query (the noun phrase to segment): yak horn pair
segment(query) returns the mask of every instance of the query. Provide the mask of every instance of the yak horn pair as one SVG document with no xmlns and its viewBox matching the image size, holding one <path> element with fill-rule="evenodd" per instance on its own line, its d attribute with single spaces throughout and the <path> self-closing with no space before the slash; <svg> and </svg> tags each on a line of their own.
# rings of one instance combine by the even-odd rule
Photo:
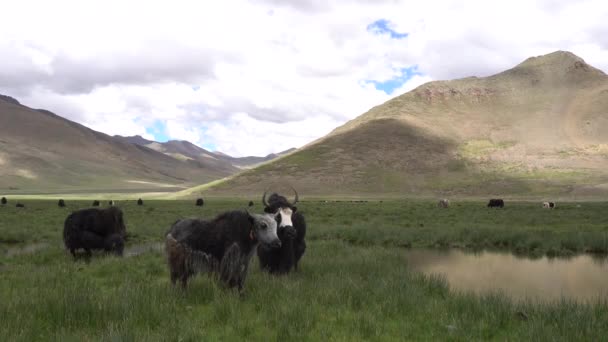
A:
<svg viewBox="0 0 608 342">
<path fill-rule="evenodd" d="M 295 198 L 291 205 L 295 205 L 298 202 L 299 198 L 297 191 L 291 186 L 290 186 L 293 191 L 295 194 Z M 267 190 L 266 190 L 263 195 L 262 202 L 265 207 L 267 207 L 269 206 L 267 202 L 266 203 L 266 198 Z"/>
</svg>

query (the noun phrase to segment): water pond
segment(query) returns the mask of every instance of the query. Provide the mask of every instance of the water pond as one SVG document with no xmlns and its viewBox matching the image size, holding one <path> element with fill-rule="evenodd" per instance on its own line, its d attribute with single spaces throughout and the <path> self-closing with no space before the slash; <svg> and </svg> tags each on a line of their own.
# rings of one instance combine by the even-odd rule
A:
<svg viewBox="0 0 608 342">
<path fill-rule="evenodd" d="M 580 302 L 591 302 L 600 300 L 608 300 L 608 259 L 588 255 L 581 255 L 569 258 L 549 258 L 545 257 L 534 259 L 516 256 L 508 253 L 485 252 L 473 253 L 456 250 L 411 249 L 405 252 L 408 264 L 413 270 L 429 274 L 440 275 L 446 279 L 452 290 L 480 294 L 500 292 L 516 300 L 527 300 L 552 302 L 563 298 Z"/>
</svg>

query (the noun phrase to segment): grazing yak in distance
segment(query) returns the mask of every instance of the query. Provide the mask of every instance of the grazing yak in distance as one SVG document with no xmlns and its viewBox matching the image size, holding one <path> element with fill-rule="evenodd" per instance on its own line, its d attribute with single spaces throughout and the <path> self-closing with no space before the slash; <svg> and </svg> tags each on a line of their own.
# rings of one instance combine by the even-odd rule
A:
<svg viewBox="0 0 608 342">
<path fill-rule="evenodd" d="M 58 204 L 58 206 L 63 208 L 64 207 L 66 206 L 65 201 L 63 199 L 59 199 Z"/>
<path fill-rule="evenodd" d="M 83 249 L 89 258 L 92 250 L 103 250 L 114 253 L 117 255 L 122 255 L 124 247 L 124 242 L 126 235 L 126 228 L 123 219 L 123 213 L 118 207 L 111 207 L 106 209 L 92 208 L 79 210 L 71 213 L 66 219 L 64 225 L 63 238 L 66 249 L 75 257 L 77 249 Z"/>
<path fill-rule="evenodd" d="M 282 245 L 280 249 L 271 249 L 261 246 L 258 249 L 258 256 L 260 263 L 262 269 L 274 274 L 284 274 L 290 272 L 293 268 L 297 271 L 299 262 L 306 249 L 305 234 L 306 236 L 306 223 L 304 217 L 297 209 L 295 205 L 298 201 L 298 194 L 296 190 L 292 188 L 295 194 L 295 198 L 292 204 L 283 196 L 273 193 L 266 202 L 266 191 L 263 196 L 262 201 L 265 213 L 280 213 L 277 217 L 278 225 L 278 235 L 281 241 Z"/>
<path fill-rule="evenodd" d="M 96 200 L 94 200 L 92 204 L 93 207 L 97 207 L 100 206 L 100 201 Z"/>
<path fill-rule="evenodd" d="M 250 207 L 254 206 L 254 202 L 253 201 L 249 201 L 248 206 Z"/>
<path fill-rule="evenodd" d="M 447 199 L 440 199 L 438 203 L 438 207 L 443 208 L 448 208 L 450 204 L 449 200 Z"/>
<path fill-rule="evenodd" d="M 258 244 L 267 245 L 271 248 L 279 248 L 281 243 L 277 235 L 277 224 L 275 218 L 276 214 L 254 214 L 244 211 L 230 211 L 221 214 L 209 221 L 198 219 L 181 219 L 174 223 L 166 235 L 165 245 L 170 272 L 171 281 L 174 285 L 177 280 L 181 281 L 182 287 L 186 287 L 189 278 L 197 273 L 211 273 L 218 274 L 221 281 L 230 288 L 237 287 L 240 292 L 243 288 L 250 262 Z"/>
<path fill-rule="evenodd" d="M 25 208 L 25 205 L 21 203 L 16 203 L 16 207 L 19 208 Z"/>
<path fill-rule="evenodd" d="M 143 205 L 143 201 L 140 197 L 137 201 L 137 205 L 141 205 L 139 206 Z"/>
<path fill-rule="evenodd" d="M 196 201 L 196 206 L 203 206 L 204 204 L 204 200 L 202 198 L 198 198 Z"/>
<path fill-rule="evenodd" d="M 489 204 L 488 202 L 487 207 L 493 208 L 496 207 L 503 208 L 504 206 L 504 200 L 502 199 L 490 199 Z"/>
<path fill-rule="evenodd" d="M 1 206 L 2 205 L 6 205 L 8 201 L 7 201 L 6 197 L 2 197 L 0 201 Z"/>
<path fill-rule="evenodd" d="M 554 209 L 555 207 L 555 202 L 543 202 L 543 208 L 550 209 Z"/>
<path fill-rule="evenodd" d="M 115 205 L 115 201 L 111 200 L 108 202 L 109 207 L 110 206 L 114 206 Z"/>
</svg>

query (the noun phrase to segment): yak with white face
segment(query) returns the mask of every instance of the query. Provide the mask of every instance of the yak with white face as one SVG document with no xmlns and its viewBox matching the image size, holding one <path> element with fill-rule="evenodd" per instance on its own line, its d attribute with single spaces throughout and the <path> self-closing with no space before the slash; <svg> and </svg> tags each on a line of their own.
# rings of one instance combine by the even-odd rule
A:
<svg viewBox="0 0 608 342">
<path fill-rule="evenodd" d="M 263 196 L 262 201 L 265 207 L 264 211 L 267 213 L 278 213 L 276 218 L 278 225 L 278 236 L 281 241 L 281 247 L 278 249 L 269 249 L 262 245 L 258 249 L 258 255 L 262 269 L 274 274 L 284 274 L 290 272 L 294 267 L 297 271 L 299 261 L 304 253 L 306 248 L 305 238 L 306 232 L 306 223 L 303 215 L 298 211 L 295 205 L 298 201 L 299 197 L 294 188 L 295 197 L 292 203 L 287 198 L 276 193 L 271 194 L 266 202 L 266 191 Z"/>
</svg>

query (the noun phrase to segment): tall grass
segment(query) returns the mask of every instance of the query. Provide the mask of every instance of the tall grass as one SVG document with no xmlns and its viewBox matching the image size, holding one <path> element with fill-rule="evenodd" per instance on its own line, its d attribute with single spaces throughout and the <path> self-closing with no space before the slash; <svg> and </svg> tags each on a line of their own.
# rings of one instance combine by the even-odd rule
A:
<svg viewBox="0 0 608 342">
<path fill-rule="evenodd" d="M 276 340 L 468 340 L 602 340 L 608 331 L 608 306 L 606 302 L 584 305 L 566 301 L 555 303 L 516 303 L 499 294 L 477 296 L 452 292 L 442 278 L 410 272 L 400 245 L 406 243 L 416 246 L 449 245 L 494 246 L 494 241 L 503 241 L 503 250 L 520 245 L 533 250 L 564 249 L 580 251 L 590 246 L 603 247 L 598 237 L 605 236 L 606 223 L 600 212 L 602 204 L 565 205 L 551 213 L 525 203 L 513 205 L 502 210 L 489 210 L 479 203 L 467 203 L 445 210 L 437 209 L 431 202 L 321 203 L 302 203 L 299 207 L 307 216 L 309 228 L 309 247 L 303 259 L 300 271 L 284 277 L 273 277 L 261 272 L 257 264 L 253 265 L 242 296 L 223 288 L 206 276 L 196 277 L 186 292 L 171 287 L 163 254 L 155 250 L 127 259 L 98 255 L 89 263 L 74 261 L 61 247 L 61 224 L 69 210 L 63 210 L 48 202 L 28 202 L 25 211 L 2 207 L 0 214 L 0 238 L 14 229 L 23 233 L 14 235 L 26 243 L 37 241 L 48 242 L 48 247 L 31 254 L 0 256 L 0 341 L 60 340 L 65 341 L 101 340 L 123 341 Z M 224 209 L 239 207 L 241 202 L 210 203 L 201 209 L 188 202 L 147 202 L 142 208 L 128 202 L 119 203 L 125 210 L 128 229 L 133 235 L 128 245 L 160 240 L 166 228 L 178 217 L 198 214 L 209 217 Z"/>
</svg>

